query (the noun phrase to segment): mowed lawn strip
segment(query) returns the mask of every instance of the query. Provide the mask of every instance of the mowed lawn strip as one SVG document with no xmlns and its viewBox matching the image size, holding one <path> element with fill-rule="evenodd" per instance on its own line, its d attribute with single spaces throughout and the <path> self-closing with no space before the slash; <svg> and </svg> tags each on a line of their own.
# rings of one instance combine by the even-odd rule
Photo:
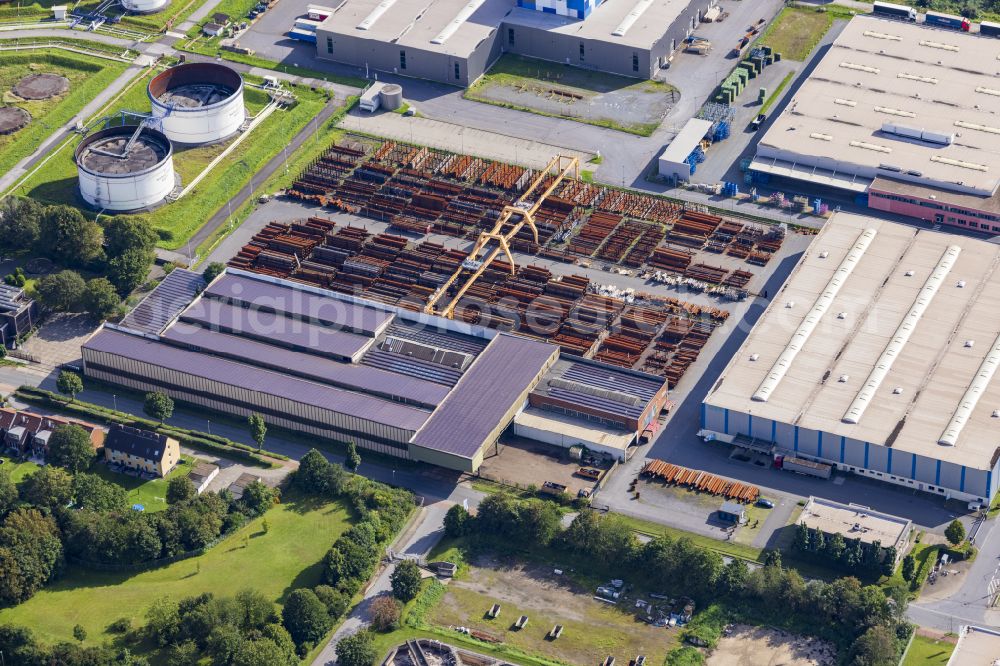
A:
<svg viewBox="0 0 1000 666">
<path fill-rule="evenodd" d="M 914 637 L 911 645 L 901 666 L 946 666 L 955 648 L 954 640 L 936 639 L 917 633 Z"/>
<path fill-rule="evenodd" d="M 70 119 L 127 68 L 126 63 L 62 51 L 48 52 L 0 52 L 0 83 L 4 104 L 18 106 L 28 111 L 33 117 L 28 125 L 11 134 L 0 136 L 0 173 L 6 173 L 18 162 L 32 153 L 49 136 L 69 123 Z M 55 98 L 44 100 L 19 100 L 10 90 L 25 76 L 35 73 L 49 73 L 65 76 L 71 85 L 66 93 Z"/>
<path fill-rule="evenodd" d="M 107 625 L 120 617 L 130 618 L 136 627 L 145 623 L 144 614 L 154 600 L 163 596 L 177 598 L 211 592 L 218 596 L 229 596 L 244 588 L 253 587 L 279 603 L 292 589 L 315 586 L 321 581 L 322 558 L 339 535 L 350 526 L 349 510 L 340 502 L 318 503 L 288 494 L 282 503 L 200 556 L 140 573 L 97 572 L 70 565 L 64 576 L 23 604 L 0 610 L 0 622 L 29 627 L 45 642 L 72 641 L 73 626 L 80 624 L 87 630 L 87 644 L 98 644 L 114 637 L 106 632 Z"/>
</svg>

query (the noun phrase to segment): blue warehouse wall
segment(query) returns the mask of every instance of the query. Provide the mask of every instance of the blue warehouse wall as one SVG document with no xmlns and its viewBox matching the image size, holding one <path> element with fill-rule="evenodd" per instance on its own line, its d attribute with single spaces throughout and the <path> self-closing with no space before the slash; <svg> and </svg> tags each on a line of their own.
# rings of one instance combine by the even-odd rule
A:
<svg viewBox="0 0 1000 666">
<path fill-rule="evenodd" d="M 974 469 L 830 433 L 824 433 L 738 412 L 703 404 L 701 412 L 701 427 L 732 435 L 745 435 L 776 444 L 799 455 L 841 465 L 842 469 L 854 468 L 880 474 L 875 478 L 906 487 L 945 494 L 930 487 L 943 488 L 945 492 L 961 497 L 982 498 L 988 502 L 1000 489 L 1000 459 L 992 471 Z"/>
</svg>

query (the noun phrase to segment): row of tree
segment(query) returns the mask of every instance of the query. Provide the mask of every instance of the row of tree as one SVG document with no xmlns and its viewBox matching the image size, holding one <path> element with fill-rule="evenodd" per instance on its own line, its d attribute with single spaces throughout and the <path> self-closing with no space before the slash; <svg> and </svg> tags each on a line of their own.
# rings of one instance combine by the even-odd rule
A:
<svg viewBox="0 0 1000 666">
<path fill-rule="evenodd" d="M 826 565 L 853 575 L 864 577 L 891 576 L 895 568 L 897 552 L 894 546 L 883 547 L 879 541 L 864 542 L 857 538 L 845 539 L 843 535 L 836 533 L 830 535 L 816 529 L 807 527 L 804 523 L 799 523 L 796 528 L 792 546 L 795 550 Z"/>
<path fill-rule="evenodd" d="M 518 500 L 504 493 L 484 498 L 474 517 L 458 504 L 449 510 L 444 524 L 448 537 L 467 537 L 494 549 L 524 548 L 553 550 L 558 558 L 570 558 L 576 568 L 596 577 L 619 576 L 628 571 L 642 572 L 642 586 L 650 592 L 691 597 L 701 606 L 723 599 L 735 617 L 788 626 L 832 640 L 849 652 L 855 666 L 891 666 L 898 660 L 900 637 L 908 637 L 910 628 L 902 618 L 908 597 L 905 585 L 890 589 L 891 601 L 880 586 L 863 586 L 855 577 L 842 578 L 830 583 L 804 580 L 796 571 L 783 568 L 778 551 L 769 552 L 766 566 L 752 571 L 745 562 L 736 558 L 726 565 L 718 553 L 698 546 L 687 538 L 676 539 L 663 535 L 641 544 L 628 524 L 619 516 L 583 510 L 565 529 L 560 525 L 560 514 L 551 503 L 541 500 Z"/>
</svg>

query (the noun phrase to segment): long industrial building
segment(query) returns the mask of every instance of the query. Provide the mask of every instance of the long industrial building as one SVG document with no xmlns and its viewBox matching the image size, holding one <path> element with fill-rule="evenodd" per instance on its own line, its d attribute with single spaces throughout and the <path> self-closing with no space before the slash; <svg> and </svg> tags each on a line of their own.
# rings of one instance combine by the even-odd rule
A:
<svg viewBox="0 0 1000 666">
<path fill-rule="evenodd" d="M 868 207 L 942 224 L 1000 233 L 1000 85 L 996 81 L 1000 39 L 914 23 L 871 17 L 856 17 L 847 25 L 762 138 L 750 166 L 757 179 L 819 194 L 848 193 L 867 201 Z"/>
<path fill-rule="evenodd" d="M 651 78 L 668 61 L 716 0 L 608 0 L 596 3 L 591 0 L 438 0 L 429 4 L 421 0 L 345 0 L 316 28 L 318 58 L 466 87 L 481 77 L 502 53 L 506 52 L 643 79 Z"/>
<path fill-rule="evenodd" d="M 81 347 L 85 375 L 142 391 L 160 390 L 179 400 L 238 415 L 260 412 L 268 423 L 389 454 L 468 472 L 475 471 L 506 430 L 516 428 L 515 419 L 524 421 L 516 434 L 566 446 L 581 444 L 619 457 L 647 431 L 667 403 L 667 385 L 662 378 L 560 353 L 558 345 L 389 306 L 287 280 L 231 268 L 206 286 L 199 274 L 176 269 L 119 324 L 105 324 Z M 572 434 L 557 441 L 552 433 L 568 422 Z"/>
<path fill-rule="evenodd" d="M 736 436 L 736 444 L 773 446 L 773 451 L 834 465 L 837 469 L 969 502 L 990 503 L 1000 482 L 1000 378 L 995 377 L 1000 359 L 1000 246 L 983 241 L 914 228 L 851 214 L 837 213 L 824 227 L 704 400 L 701 426 L 711 432 Z"/>
</svg>

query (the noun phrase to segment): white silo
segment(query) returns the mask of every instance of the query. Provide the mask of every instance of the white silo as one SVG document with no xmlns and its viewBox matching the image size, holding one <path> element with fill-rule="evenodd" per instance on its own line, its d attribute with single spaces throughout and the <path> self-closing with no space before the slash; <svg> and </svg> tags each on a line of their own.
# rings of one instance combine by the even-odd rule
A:
<svg viewBox="0 0 1000 666">
<path fill-rule="evenodd" d="M 148 85 L 147 91 L 151 104 L 153 116 L 161 119 L 163 132 L 173 142 L 186 145 L 211 143 L 223 140 L 235 134 L 245 121 L 246 117 L 243 95 L 243 81 L 239 73 L 228 67 L 213 63 L 186 63 L 171 68 L 154 77 Z"/>
<path fill-rule="evenodd" d="M 162 202 L 175 186 L 171 143 L 164 134 L 151 128 L 134 125 L 124 125 L 98 131 L 84 138 L 75 151 L 80 191 L 85 202 L 98 209 L 116 211 L 130 211 L 151 207 Z"/>
<path fill-rule="evenodd" d="M 168 5 L 170 0 L 120 0 L 121 6 L 128 12 L 136 14 L 148 14 L 158 12 L 162 10 Z"/>
</svg>

